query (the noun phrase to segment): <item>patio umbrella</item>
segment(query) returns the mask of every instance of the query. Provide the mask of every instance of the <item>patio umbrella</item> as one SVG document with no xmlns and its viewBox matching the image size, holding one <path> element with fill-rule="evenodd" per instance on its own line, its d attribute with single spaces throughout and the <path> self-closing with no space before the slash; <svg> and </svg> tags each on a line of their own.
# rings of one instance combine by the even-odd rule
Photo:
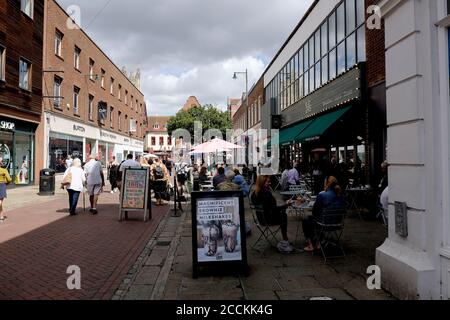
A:
<svg viewBox="0 0 450 320">
<path fill-rule="evenodd" d="M 196 147 L 189 153 L 190 155 L 197 154 L 204 154 L 230 151 L 236 149 L 243 149 L 243 147 L 226 141 L 218 138 L 216 138 L 208 142 L 201 144 Z"/>
<path fill-rule="evenodd" d="M 158 156 L 153 154 L 148 154 L 144 155 L 144 158 L 149 159 L 154 159 L 158 158 Z"/>
</svg>

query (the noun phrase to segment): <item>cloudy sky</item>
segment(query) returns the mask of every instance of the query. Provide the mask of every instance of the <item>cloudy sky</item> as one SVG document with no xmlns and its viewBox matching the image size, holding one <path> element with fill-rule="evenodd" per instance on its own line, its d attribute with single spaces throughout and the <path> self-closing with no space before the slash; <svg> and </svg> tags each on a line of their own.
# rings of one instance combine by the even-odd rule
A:
<svg viewBox="0 0 450 320">
<path fill-rule="evenodd" d="M 66 9 L 76 4 L 81 10 L 81 26 L 112 59 L 119 67 L 126 66 L 128 71 L 141 68 L 142 90 L 147 101 L 149 115 L 171 115 L 176 113 L 190 95 L 196 95 L 202 104 L 209 103 L 222 107 L 226 106 L 228 98 L 239 97 L 245 90 L 245 75 L 237 80 L 232 80 L 233 72 L 249 70 L 249 86 L 258 80 L 265 68 L 311 4 L 313 0 L 126 0 L 56 0 Z"/>
</svg>

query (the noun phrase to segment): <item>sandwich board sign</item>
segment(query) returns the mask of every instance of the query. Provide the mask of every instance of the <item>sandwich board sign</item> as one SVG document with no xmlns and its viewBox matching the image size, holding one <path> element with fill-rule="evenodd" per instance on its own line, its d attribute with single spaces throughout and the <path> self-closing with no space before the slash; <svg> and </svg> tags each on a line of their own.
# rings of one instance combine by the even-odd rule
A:
<svg viewBox="0 0 450 320">
<path fill-rule="evenodd" d="M 149 217 L 151 220 L 151 203 L 149 183 L 149 168 L 124 168 L 122 182 L 122 187 L 120 201 L 120 209 L 119 220 L 121 221 L 128 216 L 128 212 L 142 211 L 144 215 L 144 222 L 148 221 Z"/>
<path fill-rule="evenodd" d="M 243 202 L 243 194 L 239 191 L 215 191 L 211 192 L 193 192 L 191 197 L 192 201 L 192 234 L 193 262 L 193 277 L 197 278 L 199 268 L 206 267 L 221 268 L 225 270 L 239 270 L 246 274 L 248 270 L 246 244 L 245 212 Z"/>
</svg>

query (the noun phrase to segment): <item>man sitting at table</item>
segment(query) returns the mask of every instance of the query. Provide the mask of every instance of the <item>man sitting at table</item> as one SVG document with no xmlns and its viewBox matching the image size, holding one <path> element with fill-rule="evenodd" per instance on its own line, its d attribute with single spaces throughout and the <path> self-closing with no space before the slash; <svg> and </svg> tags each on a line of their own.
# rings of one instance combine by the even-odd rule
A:
<svg viewBox="0 0 450 320">
<path fill-rule="evenodd" d="M 219 167 L 218 169 L 218 173 L 213 179 L 213 187 L 216 189 L 220 183 L 224 182 L 225 180 L 225 169 L 223 167 Z"/>
<path fill-rule="evenodd" d="M 327 180 L 325 187 L 325 191 L 321 192 L 318 196 L 313 208 L 313 215 L 307 219 L 303 221 L 302 225 L 304 234 L 307 242 L 307 247 L 303 249 L 307 252 L 312 252 L 316 249 L 320 249 L 320 239 L 314 239 L 315 231 L 317 227 L 317 221 L 319 221 L 325 209 L 333 208 L 338 209 L 345 209 L 345 202 L 342 196 L 342 189 L 339 184 L 336 178 L 331 175 Z"/>
<path fill-rule="evenodd" d="M 219 191 L 240 191 L 241 189 L 242 188 L 238 185 L 232 182 L 235 177 L 235 175 L 234 171 L 229 170 L 225 175 L 225 181 L 219 184 L 218 185 L 215 189 Z"/>
</svg>

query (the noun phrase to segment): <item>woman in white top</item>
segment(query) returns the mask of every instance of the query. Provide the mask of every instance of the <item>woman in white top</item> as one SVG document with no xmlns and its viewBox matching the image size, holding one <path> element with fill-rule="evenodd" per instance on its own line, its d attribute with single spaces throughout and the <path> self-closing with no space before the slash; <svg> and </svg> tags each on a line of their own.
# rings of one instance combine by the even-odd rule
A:
<svg viewBox="0 0 450 320">
<path fill-rule="evenodd" d="M 63 179 L 70 173 L 71 175 L 71 180 L 70 184 L 67 189 L 69 195 L 70 215 L 72 216 L 76 215 L 76 210 L 80 193 L 83 192 L 84 187 L 86 180 L 85 172 L 81 167 L 81 163 L 80 159 L 76 158 L 73 162 L 72 166 L 66 170 Z"/>
</svg>

